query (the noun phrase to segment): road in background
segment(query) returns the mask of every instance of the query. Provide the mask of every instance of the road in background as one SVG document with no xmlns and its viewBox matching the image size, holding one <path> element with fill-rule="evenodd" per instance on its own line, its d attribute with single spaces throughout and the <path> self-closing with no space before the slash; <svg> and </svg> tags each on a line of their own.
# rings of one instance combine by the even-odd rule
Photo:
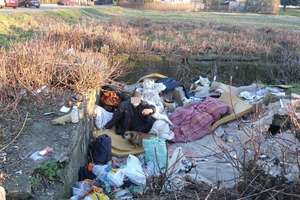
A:
<svg viewBox="0 0 300 200">
<path fill-rule="evenodd" d="M 48 11 L 52 10 L 67 9 L 77 8 L 92 7 L 104 7 L 100 5 L 86 6 L 66 6 L 54 4 L 41 4 L 40 8 L 30 7 L 32 8 L 19 7 L 15 9 L 10 7 L 7 7 L 0 9 L 0 12 L 9 12 L 7 13 L 14 12 L 24 12 L 31 11 L 29 12 L 35 11 L 33 12 Z M 105 5 L 106 8 L 109 5 Z"/>
</svg>

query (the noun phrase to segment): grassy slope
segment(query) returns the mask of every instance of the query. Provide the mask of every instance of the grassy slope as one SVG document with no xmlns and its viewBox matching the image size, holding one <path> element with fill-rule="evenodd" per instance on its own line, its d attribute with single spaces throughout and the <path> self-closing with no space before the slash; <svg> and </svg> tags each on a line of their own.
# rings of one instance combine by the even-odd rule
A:
<svg viewBox="0 0 300 200">
<path fill-rule="evenodd" d="M 115 20 L 148 19 L 157 22 L 162 22 L 169 21 L 170 23 L 179 21 L 194 23 L 210 23 L 220 25 L 252 26 L 259 28 L 264 27 L 281 28 L 295 30 L 300 30 L 300 18 L 296 16 L 286 16 L 287 15 L 298 15 L 300 12 L 292 10 L 287 10 L 287 12 L 283 13 L 285 16 L 278 16 L 243 13 L 227 13 L 205 12 L 192 13 L 184 12 L 169 12 L 149 11 L 145 11 L 121 8 L 121 7 L 106 6 L 99 8 L 84 8 L 62 9 L 52 11 L 36 12 L 28 13 L 30 12 L 20 12 L 11 14 L 5 13 L 0 13 L 0 46 L 8 46 L 9 42 L 28 38 L 32 36 L 34 32 L 39 30 L 39 26 L 40 20 L 49 21 L 57 20 L 64 21 L 67 23 L 78 23 L 81 19 L 106 20 L 104 21 Z"/>
<path fill-rule="evenodd" d="M 185 21 L 197 23 L 212 23 L 228 25 L 254 26 L 259 28 L 260 27 L 268 26 L 269 27 L 276 27 L 292 29 L 300 29 L 300 18 L 293 16 L 281 16 L 267 15 L 244 13 L 229 13 L 207 12 L 176 12 L 144 11 L 140 10 L 126 9 L 118 7 L 107 7 L 99 9 L 89 8 L 82 9 L 89 13 L 93 13 L 96 15 L 105 15 L 111 17 L 115 17 L 119 16 L 126 19 L 135 18 L 144 18 L 156 21 L 158 22 L 163 21 L 168 21 L 172 22 Z"/>
<path fill-rule="evenodd" d="M 153 20 L 158 22 L 161 21 L 185 21 L 197 23 L 206 23 L 227 24 L 232 25 L 253 26 L 260 27 L 264 26 L 288 28 L 293 29 L 300 29 L 300 21 L 298 17 L 300 15 L 300 11 L 289 10 L 285 13 L 282 12 L 283 15 L 276 16 L 272 15 L 267 15 L 244 13 L 228 13 L 206 12 L 171 12 L 149 11 L 136 10 L 110 6 L 98 8 L 83 8 L 61 9 L 53 11 L 37 12 L 20 12 L 12 14 L 4 13 L 0 13 L 0 32 L 2 33 L 10 25 L 18 24 L 30 21 L 37 21 L 43 17 L 43 19 L 59 17 L 59 19 L 71 22 L 76 22 L 83 17 L 92 17 L 99 20 L 107 20 L 119 17 L 123 19 L 144 18 Z M 293 15 L 295 16 L 288 16 Z"/>
</svg>

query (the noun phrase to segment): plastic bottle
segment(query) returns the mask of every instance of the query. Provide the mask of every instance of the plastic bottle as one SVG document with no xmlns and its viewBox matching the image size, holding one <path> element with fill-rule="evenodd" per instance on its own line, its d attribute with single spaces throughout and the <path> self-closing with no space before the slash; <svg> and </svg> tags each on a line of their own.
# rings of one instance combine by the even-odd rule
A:
<svg viewBox="0 0 300 200">
<path fill-rule="evenodd" d="M 79 114 L 78 107 L 77 106 L 73 106 L 71 113 L 71 122 L 74 123 L 78 123 L 79 121 Z"/>
</svg>

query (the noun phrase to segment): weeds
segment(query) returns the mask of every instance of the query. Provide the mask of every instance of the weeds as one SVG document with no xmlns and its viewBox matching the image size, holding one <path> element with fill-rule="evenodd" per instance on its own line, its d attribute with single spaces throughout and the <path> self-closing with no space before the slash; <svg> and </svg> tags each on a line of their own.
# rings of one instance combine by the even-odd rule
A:
<svg viewBox="0 0 300 200">
<path fill-rule="evenodd" d="M 61 168 L 60 164 L 56 162 L 50 161 L 48 162 L 47 162 L 35 170 L 35 173 L 41 176 L 50 181 L 60 181 L 59 171 Z"/>
<path fill-rule="evenodd" d="M 47 161 L 47 162 L 43 164 L 39 167 L 35 169 L 31 178 L 30 178 L 32 189 L 33 187 L 33 191 L 37 191 L 41 188 L 46 188 L 50 185 L 56 182 L 60 182 L 62 181 L 61 174 L 61 169 L 63 168 L 63 164 L 53 161 Z"/>
</svg>

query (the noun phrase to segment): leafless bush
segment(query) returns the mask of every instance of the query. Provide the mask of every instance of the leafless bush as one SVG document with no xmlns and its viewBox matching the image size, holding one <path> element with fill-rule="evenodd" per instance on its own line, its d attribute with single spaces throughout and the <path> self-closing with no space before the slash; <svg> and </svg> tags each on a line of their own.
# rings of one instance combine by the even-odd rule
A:
<svg viewBox="0 0 300 200">
<path fill-rule="evenodd" d="M 119 63 L 112 61 L 109 55 L 99 52 L 93 50 L 84 46 L 85 39 L 84 34 L 80 34 L 75 30 L 73 35 L 66 34 L 57 38 L 57 33 L 45 35 L 37 39 L 23 43 L 17 43 L 11 46 L 9 50 L 3 50 L 0 52 L 1 60 L 0 69 L 1 95 L 1 102 L 11 102 L 20 100 L 23 90 L 34 95 L 36 90 L 44 86 L 48 86 L 51 90 L 62 89 L 69 89 L 81 93 L 87 92 L 90 89 L 97 88 L 108 81 L 112 78 L 117 77 L 120 73 Z"/>
</svg>

